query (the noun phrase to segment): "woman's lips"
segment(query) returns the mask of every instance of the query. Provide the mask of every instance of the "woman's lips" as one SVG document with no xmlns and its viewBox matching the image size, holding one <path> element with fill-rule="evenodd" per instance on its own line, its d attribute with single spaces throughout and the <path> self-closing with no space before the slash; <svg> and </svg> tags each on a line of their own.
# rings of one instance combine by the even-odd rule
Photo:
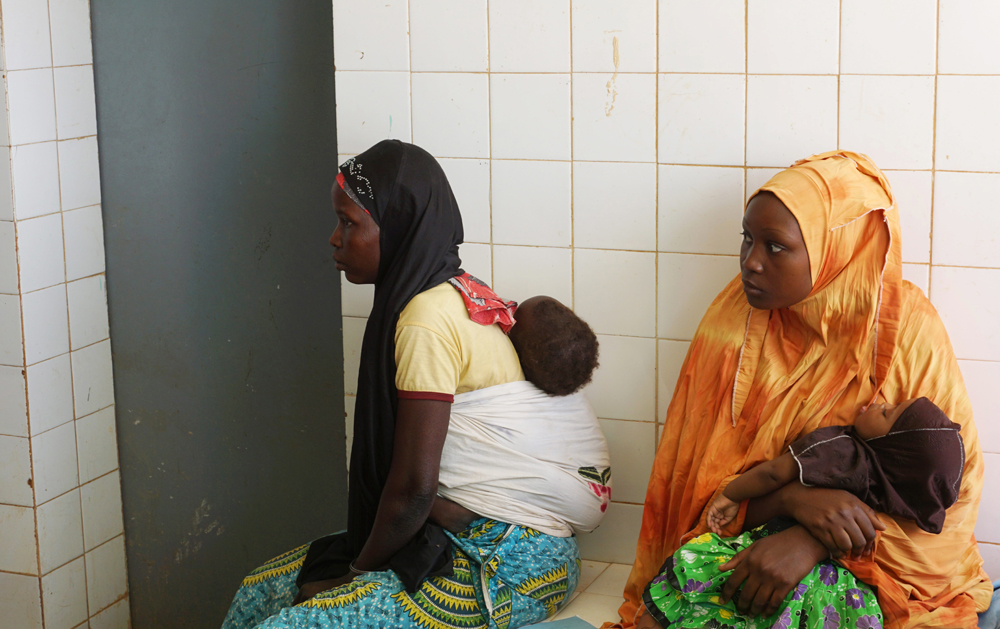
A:
<svg viewBox="0 0 1000 629">
<path fill-rule="evenodd" d="M 763 294 L 765 291 L 747 280 L 743 280 L 744 291 L 748 293 L 757 295 L 759 294 Z"/>
</svg>

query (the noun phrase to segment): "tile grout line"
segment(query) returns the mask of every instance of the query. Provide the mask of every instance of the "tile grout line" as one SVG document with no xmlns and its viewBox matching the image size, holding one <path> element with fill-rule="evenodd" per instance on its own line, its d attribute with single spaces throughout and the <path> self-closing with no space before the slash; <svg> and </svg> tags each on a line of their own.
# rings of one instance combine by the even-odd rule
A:
<svg viewBox="0 0 1000 629">
<path fill-rule="evenodd" d="M 574 108 L 573 51 L 573 13 L 572 0 L 563 0 L 568 4 L 569 56 L 569 86 L 570 90 L 569 105 L 569 145 L 570 171 L 569 190 L 570 212 L 570 291 L 571 309 L 576 313 L 576 259 L 575 236 L 574 205 L 574 196 L 575 174 L 573 161 L 574 155 L 574 138 L 576 126 L 574 116 Z"/>
<path fill-rule="evenodd" d="M 660 205 L 659 194 L 660 168 L 658 164 L 654 169 L 654 246 L 656 250 L 654 256 L 654 332 L 659 334 L 659 300 L 660 296 L 659 273 L 659 225 Z M 661 2 L 657 0 L 654 9 L 654 58 L 655 68 L 657 72 L 654 87 L 654 131 L 655 135 L 654 158 L 659 163 L 660 139 L 659 135 L 660 85 L 660 51 L 659 47 L 660 23 L 660 12 Z M 659 380 L 660 370 L 658 345 L 654 340 L 654 388 L 653 392 L 654 400 L 654 455 L 658 445 L 657 436 L 660 419 L 659 396 Z"/>
<path fill-rule="evenodd" d="M 935 3 L 936 12 L 935 16 L 934 89 L 934 104 L 932 116 L 932 149 L 931 162 L 932 166 L 931 175 L 930 208 L 928 238 L 928 245 L 927 300 L 931 301 L 933 282 L 933 255 L 934 251 L 933 242 L 934 217 L 937 168 L 937 154 L 936 150 L 937 132 L 937 117 L 939 93 L 939 82 L 938 77 L 940 50 L 940 0 Z"/>
<path fill-rule="evenodd" d="M 842 43 L 843 35 L 843 0 L 839 0 L 838 5 L 838 34 L 837 67 L 837 97 L 836 120 L 836 149 L 843 150 L 841 146 L 841 105 L 842 83 L 841 76 L 843 49 Z"/>
<path fill-rule="evenodd" d="M 486 32 L 487 62 L 486 67 L 487 89 L 487 108 L 488 166 L 489 178 L 488 195 L 490 230 L 489 242 L 490 254 L 490 286 L 495 288 L 495 263 L 493 221 L 493 159 L 492 152 L 493 148 L 492 103 L 491 43 L 490 32 L 490 15 L 489 0 L 485 1 L 486 18 Z"/>
</svg>

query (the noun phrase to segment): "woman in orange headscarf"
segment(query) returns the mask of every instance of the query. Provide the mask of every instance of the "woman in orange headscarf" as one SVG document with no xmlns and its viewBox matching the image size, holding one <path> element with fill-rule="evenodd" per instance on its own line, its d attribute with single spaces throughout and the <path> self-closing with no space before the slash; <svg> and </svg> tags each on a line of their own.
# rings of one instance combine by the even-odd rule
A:
<svg viewBox="0 0 1000 629">
<path fill-rule="evenodd" d="M 648 488 L 637 555 L 619 612 L 626 628 L 642 613 L 641 593 L 663 563 L 682 543 L 708 530 L 704 512 L 716 494 L 741 472 L 780 455 L 792 442 L 819 427 L 851 423 L 859 407 L 883 398 L 893 402 L 926 395 L 960 426 L 967 454 L 958 502 L 948 510 L 942 533 L 933 536 L 909 521 L 875 514 L 850 493 L 792 484 L 765 498 L 745 502 L 726 532 L 735 535 L 781 515 L 793 518 L 800 524 L 754 543 L 733 578 L 743 587 L 739 608 L 761 612 L 760 601 L 779 601 L 829 552 L 816 538 L 837 539 L 851 553 L 838 561 L 876 590 L 887 628 L 977 626 L 976 612 L 988 607 L 991 590 L 973 534 L 983 480 L 983 460 L 967 394 L 948 337 L 934 308 L 918 288 L 901 279 L 901 244 L 898 213 L 888 180 L 867 157 L 846 151 L 813 156 L 776 175 L 748 201 L 741 259 L 742 276 L 734 279 L 711 304 L 693 339 L 672 398 Z M 884 524 L 872 555 L 858 558 L 872 544 L 878 519 Z"/>
</svg>

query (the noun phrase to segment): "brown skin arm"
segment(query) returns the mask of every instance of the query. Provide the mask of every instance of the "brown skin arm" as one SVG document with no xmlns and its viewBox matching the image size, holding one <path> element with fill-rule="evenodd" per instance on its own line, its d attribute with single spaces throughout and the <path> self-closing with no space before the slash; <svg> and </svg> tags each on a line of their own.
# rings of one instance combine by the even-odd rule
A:
<svg viewBox="0 0 1000 629">
<path fill-rule="evenodd" d="M 450 402 L 400 399 L 398 404 L 392 464 L 382 494 L 371 534 L 354 564 L 359 570 L 377 570 L 386 565 L 391 557 L 411 539 L 428 518 L 436 497 L 441 456 L 450 419 Z M 350 581 L 354 576 L 350 574 L 338 579 L 306 584 L 301 589 L 296 601 L 301 602 L 318 593 Z"/>
<path fill-rule="evenodd" d="M 749 530 L 761 525 L 775 517 L 784 516 L 793 518 L 810 532 L 814 538 L 826 547 L 833 557 L 844 556 L 859 557 L 871 553 L 878 530 L 885 530 L 885 526 L 879 519 L 875 511 L 851 493 L 842 490 L 803 486 L 799 481 L 794 481 L 763 497 L 751 499 L 748 506 L 743 530 Z"/>
<path fill-rule="evenodd" d="M 725 497 L 737 502 L 765 496 L 773 492 L 796 479 L 798 472 L 798 466 L 791 454 L 787 452 L 778 457 L 760 464 L 747 471 L 729 483 L 723 493 Z"/>
</svg>

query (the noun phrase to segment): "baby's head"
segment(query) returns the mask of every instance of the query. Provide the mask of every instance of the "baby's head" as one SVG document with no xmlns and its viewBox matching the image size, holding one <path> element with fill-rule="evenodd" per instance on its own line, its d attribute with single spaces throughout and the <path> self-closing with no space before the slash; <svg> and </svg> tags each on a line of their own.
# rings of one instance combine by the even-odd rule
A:
<svg viewBox="0 0 1000 629">
<path fill-rule="evenodd" d="M 883 403 L 870 405 L 861 409 L 854 423 L 854 428 L 862 439 L 868 440 L 888 434 L 901 415 L 919 398 L 911 398 L 896 404 Z"/>
<path fill-rule="evenodd" d="M 516 322 L 509 332 L 509 336 L 519 357 L 526 379 L 548 394 L 558 396 L 568 395 L 577 391 L 590 382 L 593 372 L 598 365 L 598 341 L 592 329 L 570 309 L 551 297 L 535 296 L 521 303 L 515 313 Z"/>
<path fill-rule="evenodd" d="M 964 448 L 959 425 L 951 421 L 941 409 L 925 397 L 903 401 L 899 405 L 873 404 L 859 413 L 854 426 L 857 436 L 865 440 L 871 455 L 877 463 L 879 483 L 885 487 L 882 491 L 886 512 L 914 519 L 925 530 L 936 534 L 942 530 L 945 510 L 957 501 L 965 461 Z"/>
</svg>

